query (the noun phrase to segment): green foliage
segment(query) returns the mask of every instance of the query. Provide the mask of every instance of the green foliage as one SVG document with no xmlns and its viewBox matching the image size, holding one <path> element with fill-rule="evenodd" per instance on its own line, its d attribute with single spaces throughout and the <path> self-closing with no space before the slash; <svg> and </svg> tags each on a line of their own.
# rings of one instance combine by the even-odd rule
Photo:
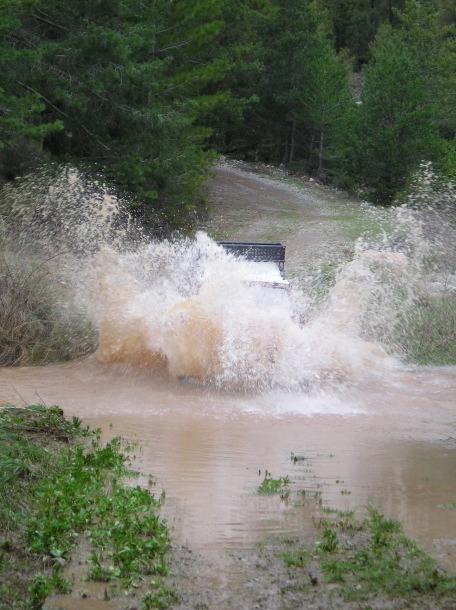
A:
<svg viewBox="0 0 456 610">
<path fill-rule="evenodd" d="M 339 543 L 337 535 L 330 523 L 325 523 L 321 539 L 317 541 L 316 545 L 319 551 L 326 553 L 332 553 L 336 551 L 338 547 Z"/>
<path fill-rule="evenodd" d="M 301 549 L 296 551 L 290 551 L 284 552 L 281 556 L 283 560 L 287 567 L 297 567 L 302 568 L 306 566 L 309 560 L 309 553 L 305 549 Z"/>
<path fill-rule="evenodd" d="M 339 595 L 343 598 L 340 603 L 351 601 L 367 603 L 381 596 L 385 605 L 390 599 L 394 608 L 401 597 L 409 601 L 419 597 L 423 607 L 441 607 L 437 602 L 441 600 L 443 608 L 453 598 L 456 591 L 456 579 L 440 570 L 433 559 L 417 547 L 415 543 L 405 536 L 399 523 L 386 517 L 370 506 L 368 516 L 361 520 L 354 517 L 353 513 L 325 510 L 334 513 L 334 518 L 321 520 L 318 527 L 323 530 L 313 549 L 300 548 L 288 550 L 282 554 L 282 559 L 289 568 L 302 568 L 311 563 L 314 587 L 320 578 L 331 585 L 331 599 Z"/>
<path fill-rule="evenodd" d="M 266 474 L 262 482 L 258 488 L 258 493 L 262 495 L 280 495 L 284 499 L 288 497 L 289 493 L 289 485 L 290 481 L 288 476 L 276 478 L 275 480 L 267 471 Z"/>
<path fill-rule="evenodd" d="M 449 24 L 456 25 L 456 4 L 451 0 L 436 0 L 437 6 L 439 8 L 439 12 L 440 18 L 443 24 Z"/>
<path fill-rule="evenodd" d="M 33 3 L 26 0 L 4 0 L 1 6 L 0 33 L 0 67 L 1 71 L 0 86 L 0 150 L 20 136 L 25 136 L 40 141 L 47 135 L 62 129 L 62 122 L 58 119 L 47 121 L 42 118 L 45 107 L 42 98 L 29 88 L 23 86 L 22 79 L 34 55 L 29 46 L 25 47 L 17 43 L 17 36 L 21 25 L 21 21 L 28 10 L 32 9 Z M 10 69 L 12 65 L 16 66 L 14 71 Z"/>
<path fill-rule="evenodd" d="M 160 584 L 160 577 L 167 574 L 165 558 L 169 540 L 167 527 L 157 514 L 161 501 L 142 488 L 122 485 L 125 477 L 130 476 L 127 455 L 120 440 L 116 439 L 104 446 L 100 445 L 98 432 L 89 433 L 76 418 L 69 423 L 57 407 L 46 408 L 39 405 L 24 409 L 7 408 L 0 411 L 0 540 L 4 541 L 0 549 L 0 577 L 3 599 L 9 601 L 11 609 L 40 608 L 45 598 L 53 592 L 67 592 L 70 584 L 61 577 L 61 566 L 69 557 L 82 536 L 90 543 L 91 549 L 88 576 L 93 579 L 119 583 L 127 591 L 141 581 L 150 588 L 143 601 L 145 608 L 163 608 L 173 593 Z M 23 568 L 17 569 L 19 560 Z"/>
<path fill-rule="evenodd" d="M 273 17 L 274 9 L 269 0 L 224 0 L 221 4 L 221 18 L 223 25 L 213 49 L 213 54 L 223 60 L 228 68 L 220 86 L 225 93 L 219 104 L 209 110 L 202 122 L 212 129 L 211 144 L 223 153 L 247 154 L 250 147 L 255 145 L 257 134 L 247 137 L 246 128 L 254 129 L 251 120 L 259 104 L 259 84 L 264 76 L 265 41 L 263 37 L 264 32 Z"/>
<path fill-rule="evenodd" d="M 54 155 L 92 163 L 90 167 L 100 169 L 118 186 L 135 193 L 143 203 L 165 212 L 169 222 L 174 223 L 177 214 L 184 216 L 197 207 L 199 187 L 212 156 L 201 147 L 210 132 L 196 124 L 201 114 L 218 102 L 218 96 L 207 89 L 221 79 L 227 68 L 225 60 L 211 58 L 211 46 L 221 27 L 219 0 L 173 3 L 163 0 L 152 3 L 143 3 L 136 0 L 88 3 L 84 0 L 78 0 L 69 4 L 60 0 L 37 0 L 33 2 L 11 2 L 1 10 L 6 15 L 3 34 L 8 43 L 0 56 L 0 103 L 5 106 L 0 125 L 5 140 L 22 135 L 40 139 L 44 147 Z"/>
<path fill-rule="evenodd" d="M 29 588 L 28 592 L 30 596 L 30 607 L 33 609 L 40 609 L 48 596 L 54 593 L 59 594 L 66 594 L 71 592 L 71 583 L 62 577 L 58 572 L 49 576 L 47 576 L 40 574 L 34 578 Z"/>
<path fill-rule="evenodd" d="M 345 188 L 362 189 L 371 200 L 390 205 L 421 161 L 432 160 L 443 176 L 456 177 L 456 61 L 454 4 L 448 0 L 246 0 L 206 0 L 144 3 L 137 0 L 88 2 L 77 0 L 69 5 L 61 0 L 6 0 L 2 4 L 0 66 L 0 176 L 11 178 L 28 168 L 27 158 L 51 157 L 68 160 L 98 172 L 122 190 L 133 194 L 132 207 L 149 225 L 182 226 L 205 208 L 201 186 L 216 155 L 209 147 L 247 159 L 282 164 Z M 363 103 L 356 105 L 349 87 L 351 71 L 366 68 L 359 82 Z"/>
<path fill-rule="evenodd" d="M 395 10 L 403 8 L 404 0 L 343 0 L 322 0 L 327 8 L 333 21 L 336 46 L 338 50 L 346 49 L 354 57 L 357 67 L 367 62 L 370 58 L 370 45 L 374 39 L 379 27 L 386 22 L 396 23 Z"/>
<path fill-rule="evenodd" d="M 331 29 L 327 14 L 315 0 L 296 0 L 290 1 L 275 0 L 258 29 L 258 36 L 261 44 L 255 48 L 262 65 L 256 81 L 250 91 L 250 98 L 255 100 L 246 113 L 245 118 L 250 130 L 243 133 L 243 141 L 236 135 L 240 150 L 246 155 L 275 163 L 284 163 L 296 168 L 304 168 L 322 178 L 335 172 L 338 166 L 339 148 L 343 140 L 351 105 L 348 83 L 348 68 L 345 62 L 336 55 L 331 37 Z"/>
<path fill-rule="evenodd" d="M 456 498 L 454 501 L 447 504 L 441 506 L 441 508 L 451 510 L 456 510 Z"/>
<path fill-rule="evenodd" d="M 385 204 L 393 202 L 396 195 L 405 185 L 409 176 L 423 160 L 440 160 L 445 155 L 441 130 L 452 131 L 454 111 L 448 105 L 449 91 L 456 91 L 450 67 L 455 65 L 456 50 L 439 23 L 437 12 L 431 6 L 411 0 L 406 5 L 405 11 L 399 15 L 400 22 L 396 29 L 386 25 L 380 30 L 373 48 L 372 62 L 366 67 L 363 101 L 358 114 L 358 139 L 353 148 L 356 161 L 350 172 L 354 175 L 358 172 L 370 198 L 374 201 Z"/>
<path fill-rule="evenodd" d="M 141 610 L 163 610 L 169 607 L 176 599 L 176 595 L 174 591 L 164 586 L 160 586 L 156 592 L 152 593 L 147 593 L 144 597 L 142 603 Z"/>
<path fill-rule="evenodd" d="M 370 509 L 369 516 L 363 524 L 363 543 L 353 544 L 348 539 L 337 557 L 322 558 L 321 565 L 327 581 L 341 583 L 344 587 L 345 596 L 349 598 L 360 597 L 371 592 L 388 594 L 392 596 L 404 596 L 416 593 L 424 594 L 431 593 L 439 595 L 454 592 L 456 588 L 455 579 L 445 575 L 438 570 L 434 560 L 423 552 L 410 540 L 405 537 L 398 522 L 387 519 L 374 509 Z M 325 551 L 320 544 L 319 551 Z M 333 553 L 335 549 L 331 548 L 329 553 Z"/>
</svg>

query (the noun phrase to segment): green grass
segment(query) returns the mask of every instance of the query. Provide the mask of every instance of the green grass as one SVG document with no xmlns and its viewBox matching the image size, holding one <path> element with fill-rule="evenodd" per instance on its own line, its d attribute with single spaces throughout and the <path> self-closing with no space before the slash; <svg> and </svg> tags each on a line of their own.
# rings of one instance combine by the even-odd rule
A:
<svg viewBox="0 0 456 610">
<path fill-rule="evenodd" d="M 334 219 L 338 224 L 341 230 L 347 238 L 353 241 L 366 235 L 373 237 L 381 234 L 381 232 L 386 230 L 388 232 L 392 230 L 392 226 L 383 219 L 372 215 L 356 211 L 358 212 L 348 212 L 344 215 L 339 216 Z"/>
<path fill-rule="evenodd" d="M 161 584 L 160 577 L 167 573 L 166 557 L 169 541 L 168 530 L 158 513 L 161 501 L 139 486 L 125 486 L 125 480 L 133 474 L 128 470 L 128 450 L 118 438 L 102 446 L 97 433 L 83 429 L 78 419 L 67 421 L 58 407 L 33 406 L 27 409 L 5 408 L 0 412 L 0 608 L 12 610 L 34 610 L 39 608 L 49 594 L 69 592 L 71 584 L 62 577 L 62 566 L 70 559 L 81 538 L 88 542 L 91 552 L 86 572 L 88 578 L 109 583 L 126 591 L 141 586 L 147 590 L 143 600 L 144 608 L 164 608 L 164 601 L 172 595 Z"/>
<path fill-rule="evenodd" d="M 281 554 L 281 558 L 282 558 L 287 567 L 298 567 L 302 568 L 306 566 L 309 561 L 310 553 L 305 549 L 301 549 L 294 551 L 287 551 Z"/>
<path fill-rule="evenodd" d="M 325 553 L 332 553 L 336 551 L 339 545 L 337 535 L 331 526 L 325 523 L 321 539 L 317 540 L 316 546 L 319 551 Z"/>
<path fill-rule="evenodd" d="M 400 523 L 386 518 L 374 509 L 370 508 L 367 518 L 358 521 L 352 514 L 335 512 L 333 519 L 322 519 L 320 523 L 321 534 L 313 549 L 292 550 L 281 556 L 288 567 L 302 567 L 299 562 L 292 559 L 300 553 L 309 561 L 317 562 L 322 576 L 326 582 L 338 586 L 338 591 L 345 600 L 367 600 L 377 595 L 393 599 L 426 596 L 434 600 L 447 598 L 456 599 L 456 579 L 440 570 L 433 559 L 419 548 L 415 543 L 404 535 Z"/>
</svg>

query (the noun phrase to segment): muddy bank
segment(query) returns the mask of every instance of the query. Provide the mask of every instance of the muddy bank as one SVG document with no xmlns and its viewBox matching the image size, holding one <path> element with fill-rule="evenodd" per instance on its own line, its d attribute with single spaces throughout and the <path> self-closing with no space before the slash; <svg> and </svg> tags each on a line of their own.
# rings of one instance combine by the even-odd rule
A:
<svg viewBox="0 0 456 610">
<path fill-rule="evenodd" d="M 221 563 L 219 554 L 199 555 L 185 548 L 173 549 L 176 574 L 170 581 L 179 599 L 172 606 L 173 610 L 300 610 L 304 608 L 311 610 L 456 610 L 456 580 L 416 551 L 408 552 L 408 544 L 414 549 L 412 540 L 404 540 L 388 550 L 379 552 L 382 557 L 367 559 L 362 569 L 353 568 L 353 557 L 365 557 L 369 555 L 370 534 L 365 523 L 351 530 L 346 516 L 338 520 L 338 550 L 322 551 L 322 520 L 332 523 L 316 511 L 314 536 L 268 540 L 251 550 L 231 551 Z M 344 527 L 348 527 L 348 531 L 340 533 Z M 375 552 L 371 544 L 370 551 Z"/>
<path fill-rule="evenodd" d="M 128 448 L 119 438 L 103 445 L 99 441 L 99 434 L 83 426 L 79 418 L 65 419 L 62 410 L 54 406 L 32 405 L 24 408 L 8 407 L 0 408 L 0 608 L 6 610 L 38 610 L 42 608 L 60 607 L 59 600 L 73 608 L 82 600 L 86 606 L 98 598 L 91 593 L 102 590 L 104 602 L 115 598 L 128 599 L 130 606 L 152 608 L 167 606 L 174 596 L 164 585 L 162 578 L 167 572 L 166 556 L 169 544 L 168 528 L 159 516 L 160 501 L 147 490 L 134 484 L 129 466 Z M 79 590 L 82 583 L 86 593 Z"/>
</svg>

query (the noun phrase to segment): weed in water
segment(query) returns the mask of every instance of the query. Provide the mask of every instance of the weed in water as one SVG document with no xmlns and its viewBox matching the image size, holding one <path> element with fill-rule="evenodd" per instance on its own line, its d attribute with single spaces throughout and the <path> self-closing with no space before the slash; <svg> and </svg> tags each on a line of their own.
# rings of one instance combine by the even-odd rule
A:
<svg viewBox="0 0 456 610">
<path fill-rule="evenodd" d="M 176 601 L 176 594 L 170 588 L 163 586 L 159 586 L 155 592 L 150 592 L 145 595 L 142 602 L 141 610 L 164 610 L 168 608 L 172 603 Z"/>
<path fill-rule="evenodd" d="M 289 494 L 289 485 L 290 481 L 288 476 L 282 477 L 275 479 L 271 477 L 270 473 L 266 472 L 265 476 L 261 484 L 258 488 L 258 493 L 262 495 L 280 495 L 281 498 L 284 499 L 288 498 Z"/>
<path fill-rule="evenodd" d="M 314 548 L 295 550 L 291 548 L 281 555 L 288 568 L 303 567 L 311 560 L 313 579 L 319 583 L 315 574 L 321 573 L 325 581 L 331 585 L 331 596 L 341 595 L 341 603 L 355 601 L 360 609 L 369 610 L 371 601 L 381 599 L 383 607 L 405 607 L 399 600 L 413 601 L 410 607 L 416 607 L 415 600 L 422 608 L 450 608 L 456 597 L 456 578 L 441 571 L 432 558 L 418 548 L 416 544 L 405 536 L 399 523 L 386 518 L 372 507 L 365 519 L 358 519 L 351 513 L 328 509 L 323 512 L 327 514 L 333 513 L 334 517 L 322 519 L 315 525 L 323 531 Z"/>
</svg>

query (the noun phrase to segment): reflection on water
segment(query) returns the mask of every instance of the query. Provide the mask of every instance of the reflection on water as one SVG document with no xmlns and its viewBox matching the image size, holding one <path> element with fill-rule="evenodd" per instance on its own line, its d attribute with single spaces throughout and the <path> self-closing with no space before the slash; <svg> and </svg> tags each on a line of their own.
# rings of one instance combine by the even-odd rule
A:
<svg viewBox="0 0 456 610">
<path fill-rule="evenodd" d="M 306 490 L 308 498 L 319 491 L 324 506 L 347 509 L 373 502 L 388 514 L 402 520 L 407 533 L 417 538 L 448 566 L 456 566 L 456 512 L 439 507 L 456 497 L 456 428 L 453 415 L 456 398 L 456 377 L 451 369 L 401 372 L 388 381 L 372 378 L 328 392 L 319 391 L 313 394 L 272 392 L 261 397 L 212 391 L 152 377 L 146 373 L 100 365 L 90 360 L 70 365 L 0 371 L 0 398 L 5 401 L 24 402 L 41 401 L 60 404 L 68 414 L 77 414 L 91 425 L 101 427 L 106 438 L 119 435 L 139 441 L 141 449 L 137 456 L 138 468 L 145 474 L 152 473 L 157 479 L 157 489 L 166 489 L 165 514 L 173 525 L 177 539 L 196 548 L 229 548 L 252 544 L 264 538 L 265 534 L 306 534 L 312 530 L 313 503 L 296 506 L 297 491 Z M 276 476 L 290 475 L 293 493 L 288 504 L 276 497 L 261 497 L 255 492 L 266 469 Z M 295 464 L 290 459 L 291 452 L 307 458 Z"/>
</svg>

